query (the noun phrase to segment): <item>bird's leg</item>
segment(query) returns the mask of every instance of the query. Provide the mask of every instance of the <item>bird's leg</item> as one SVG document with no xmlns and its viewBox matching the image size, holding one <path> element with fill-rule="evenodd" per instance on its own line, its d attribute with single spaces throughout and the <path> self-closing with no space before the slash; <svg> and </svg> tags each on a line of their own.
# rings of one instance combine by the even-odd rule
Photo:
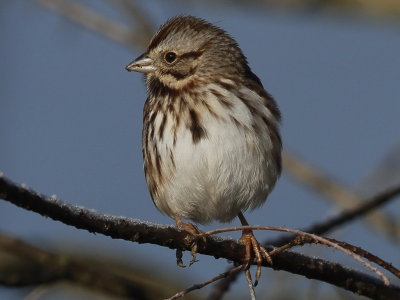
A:
<svg viewBox="0 0 400 300">
<path fill-rule="evenodd" d="M 245 265 L 245 269 L 248 269 L 250 265 L 250 262 L 254 254 L 255 259 L 257 263 L 256 280 L 253 286 L 256 286 L 261 275 L 261 271 L 263 259 L 265 259 L 268 263 L 272 265 L 272 261 L 271 257 L 267 251 L 257 240 L 253 233 L 251 229 L 244 229 L 242 233 L 240 240 L 245 246 L 245 255 L 244 259 Z M 249 226 L 248 222 L 244 217 L 241 211 L 238 215 L 240 221 L 243 226 Z"/>
<path fill-rule="evenodd" d="M 199 235 L 203 233 L 203 232 L 198 229 L 195 225 L 191 223 L 187 223 L 183 222 L 181 218 L 176 216 L 175 217 L 175 221 L 178 228 L 182 229 L 194 237 L 193 244 L 192 242 L 191 248 L 191 252 L 192 258 L 189 264 L 189 266 L 198 261 L 196 258 L 197 251 L 199 246 Z M 185 266 L 182 262 L 181 256 L 181 250 L 179 254 L 177 249 L 177 262 L 178 266 L 182 267 L 186 267 Z M 205 238 L 203 238 L 202 241 L 205 242 Z"/>
<path fill-rule="evenodd" d="M 183 222 L 181 218 L 175 216 L 175 221 L 178 228 L 182 229 L 187 232 L 187 233 L 196 236 L 194 235 L 198 235 L 202 233 L 195 225 L 191 223 L 187 223 Z"/>
</svg>

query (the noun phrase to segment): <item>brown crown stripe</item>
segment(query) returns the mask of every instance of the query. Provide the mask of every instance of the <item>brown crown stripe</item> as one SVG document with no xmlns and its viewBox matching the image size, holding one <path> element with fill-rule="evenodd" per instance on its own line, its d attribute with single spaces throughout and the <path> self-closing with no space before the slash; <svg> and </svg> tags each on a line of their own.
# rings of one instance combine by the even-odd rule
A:
<svg viewBox="0 0 400 300">
<path fill-rule="evenodd" d="M 148 52 L 158 46 L 160 43 L 162 41 L 174 30 L 175 24 L 171 22 L 172 23 L 167 23 L 163 26 L 162 26 L 158 32 L 153 38 L 150 43 L 148 47 Z"/>
<path fill-rule="evenodd" d="M 161 26 L 159 30 L 153 38 L 150 43 L 148 47 L 148 51 L 149 51 L 155 48 L 171 33 L 175 31 L 189 30 L 195 32 L 200 32 L 206 30 L 212 30 L 219 33 L 221 35 L 226 35 L 222 29 L 216 28 L 204 20 L 196 18 L 189 16 L 180 16 L 173 18 L 169 19 L 165 24 Z M 190 24 L 190 27 L 187 25 Z"/>
<path fill-rule="evenodd" d="M 193 143 L 196 144 L 203 138 L 204 138 L 208 135 L 207 134 L 206 130 L 201 126 L 199 119 L 198 112 L 193 109 L 189 109 L 190 124 L 189 127 L 190 131 L 191 131 Z"/>
</svg>

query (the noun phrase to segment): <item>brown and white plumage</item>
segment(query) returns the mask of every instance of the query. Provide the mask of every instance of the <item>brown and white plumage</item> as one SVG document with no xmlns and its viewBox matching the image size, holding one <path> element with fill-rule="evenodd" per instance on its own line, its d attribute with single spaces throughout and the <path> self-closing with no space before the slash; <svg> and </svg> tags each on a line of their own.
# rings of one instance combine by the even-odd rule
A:
<svg viewBox="0 0 400 300">
<path fill-rule="evenodd" d="M 280 114 L 276 103 L 263 87 L 258 77 L 251 71 L 246 59 L 235 40 L 223 30 L 201 19 L 190 16 L 178 16 L 167 21 L 154 36 L 149 45 L 146 53 L 127 66 L 127 70 L 146 73 L 148 97 L 144 107 L 143 150 L 145 175 L 153 201 L 159 210 L 177 220 L 188 219 L 198 223 L 207 223 L 214 220 L 228 222 L 248 209 L 253 209 L 263 204 L 274 186 L 281 171 L 281 141 L 278 128 L 280 119 Z"/>
</svg>

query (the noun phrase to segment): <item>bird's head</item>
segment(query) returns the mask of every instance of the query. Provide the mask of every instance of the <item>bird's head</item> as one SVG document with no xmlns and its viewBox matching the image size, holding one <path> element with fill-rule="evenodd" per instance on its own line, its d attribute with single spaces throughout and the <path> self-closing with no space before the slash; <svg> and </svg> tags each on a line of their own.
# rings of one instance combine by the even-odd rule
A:
<svg viewBox="0 0 400 300">
<path fill-rule="evenodd" d="M 159 29 L 150 42 L 147 51 L 132 62 L 125 68 L 129 71 L 134 71 L 147 74 L 147 83 L 155 80 L 172 89 L 179 90 L 187 86 L 194 81 L 198 82 L 211 81 L 213 76 L 225 76 L 230 75 L 234 76 L 248 69 L 246 59 L 239 48 L 235 40 L 228 35 L 225 31 L 201 19 L 191 16 L 178 16 L 169 20 L 163 25 Z"/>
</svg>

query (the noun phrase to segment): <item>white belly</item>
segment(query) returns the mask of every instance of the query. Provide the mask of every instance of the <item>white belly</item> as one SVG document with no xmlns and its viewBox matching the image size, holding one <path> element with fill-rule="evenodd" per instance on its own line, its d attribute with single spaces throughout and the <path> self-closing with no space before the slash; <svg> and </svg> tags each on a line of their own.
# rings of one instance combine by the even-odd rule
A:
<svg viewBox="0 0 400 300">
<path fill-rule="evenodd" d="M 210 94 L 207 102 L 211 107 L 222 118 L 217 118 L 208 111 L 198 106 L 197 110 L 201 112 L 200 121 L 207 135 L 194 144 L 191 132 L 187 126 L 180 126 L 176 134 L 176 141 L 174 146 L 173 124 L 167 120 L 162 143 L 158 148 L 163 170 L 167 170 L 164 175 L 164 183 L 158 187 L 158 193 L 152 197 L 158 209 L 172 217 L 176 216 L 192 220 L 198 223 L 207 223 L 213 220 L 224 222 L 230 221 L 241 211 L 257 207 L 264 203 L 267 196 L 273 187 L 279 174 L 273 151 L 272 142 L 268 126 L 259 119 L 256 120 L 247 107 L 237 98 L 230 94 L 229 98 L 233 105 L 229 111 L 218 102 L 215 97 Z M 262 105 L 258 95 L 250 93 L 259 109 L 270 117 L 270 112 Z M 155 120 L 155 124 L 160 124 L 162 117 L 160 114 Z M 258 134 L 254 133 L 253 124 L 259 127 Z M 235 122 L 233 118 L 241 122 L 241 127 Z M 173 164 L 169 158 L 172 151 L 173 157 Z M 221 93 L 225 92 L 216 86 Z"/>
</svg>

